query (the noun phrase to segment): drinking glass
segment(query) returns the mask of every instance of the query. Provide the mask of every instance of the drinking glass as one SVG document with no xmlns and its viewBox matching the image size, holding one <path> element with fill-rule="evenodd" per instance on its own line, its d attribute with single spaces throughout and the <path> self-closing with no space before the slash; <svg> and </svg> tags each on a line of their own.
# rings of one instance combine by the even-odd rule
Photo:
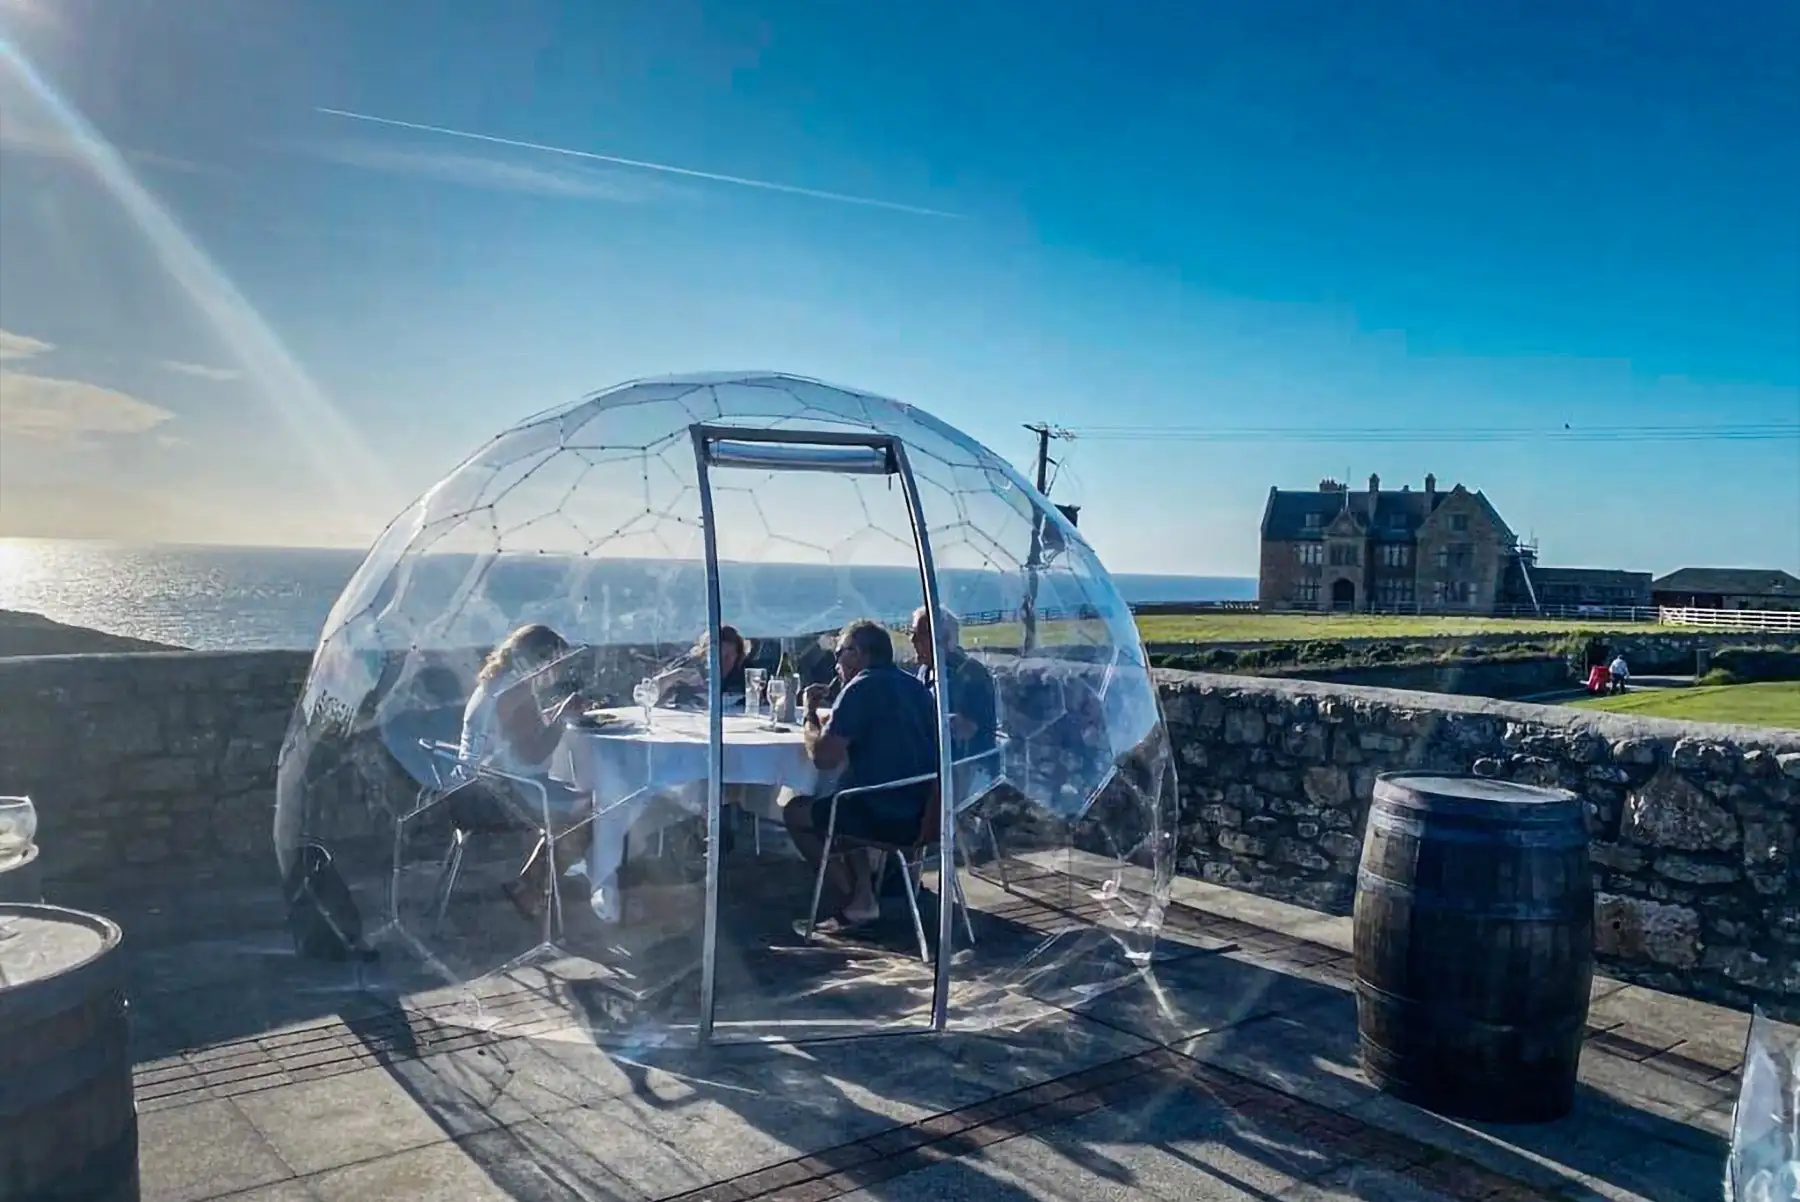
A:
<svg viewBox="0 0 1800 1202">
<path fill-rule="evenodd" d="M 786 678 L 778 676 L 769 680 L 767 684 L 771 719 L 779 722 L 785 713 L 789 690 L 789 683 Z"/>
<path fill-rule="evenodd" d="M 766 669 L 746 669 L 744 674 L 746 687 L 745 698 L 745 716 L 753 717 L 758 714 L 765 684 L 768 675 Z M 773 705 L 773 698 L 771 694 L 771 704 Z"/>
<path fill-rule="evenodd" d="M 652 710 L 659 698 L 660 691 L 654 679 L 645 678 L 634 687 L 632 696 L 643 712 L 644 724 L 647 729 L 652 726 Z"/>
<path fill-rule="evenodd" d="M 0 797 L 0 866 L 5 866 L 23 857 L 33 845 L 37 823 L 35 807 L 29 797 Z"/>
</svg>

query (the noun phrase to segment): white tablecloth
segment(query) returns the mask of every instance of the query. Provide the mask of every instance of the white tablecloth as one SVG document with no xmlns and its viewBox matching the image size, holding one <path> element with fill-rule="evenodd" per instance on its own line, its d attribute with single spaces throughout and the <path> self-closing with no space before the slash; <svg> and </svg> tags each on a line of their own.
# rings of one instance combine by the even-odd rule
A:
<svg viewBox="0 0 1800 1202">
<path fill-rule="evenodd" d="M 651 727 L 646 729 L 639 708 L 608 710 L 617 720 L 599 728 L 568 727 L 553 760 L 551 775 L 593 795 L 602 817 L 597 819 L 588 858 L 589 881 L 602 885 L 613 877 L 621 860 L 625 834 L 650 817 L 650 830 L 678 818 L 704 812 L 709 766 L 708 718 L 702 711 L 657 709 Z M 807 757 L 802 731 L 796 724 L 780 731 L 770 730 L 766 718 L 724 715 L 724 784 L 766 786 L 734 793 L 733 799 L 764 818 L 779 821 L 781 804 L 790 795 L 815 795 L 829 783 Z"/>
</svg>

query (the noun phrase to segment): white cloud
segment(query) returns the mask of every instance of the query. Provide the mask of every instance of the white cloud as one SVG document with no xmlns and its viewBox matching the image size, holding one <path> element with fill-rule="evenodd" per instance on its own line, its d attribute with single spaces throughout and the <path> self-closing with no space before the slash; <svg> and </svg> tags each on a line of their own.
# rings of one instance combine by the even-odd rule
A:
<svg viewBox="0 0 1800 1202">
<path fill-rule="evenodd" d="M 78 440 L 85 435 L 136 435 L 151 431 L 174 416 L 159 406 L 118 391 L 84 381 L 54 378 L 0 369 L 0 435 L 59 442 Z"/>
<path fill-rule="evenodd" d="M 316 156 L 341 165 L 392 174 L 416 176 L 465 187 L 557 197 L 629 203 L 644 202 L 673 194 L 667 185 L 623 172 L 558 168 L 486 156 L 404 147 L 380 146 L 368 143 L 354 142 L 327 144 L 310 148 Z"/>
<path fill-rule="evenodd" d="M 27 336 L 0 329 L 0 361 L 9 360 L 22 360 L 46 353 L 54 349 L 53 344 Z"/>
<path fill-rule="evenodd" d="M 163 361 L 159 365 L 168 371 L 216 382 L 228 382 L 240 379 L 243 373 L 236 369 L 215 367 L 179 361 Z"/>
</svg>

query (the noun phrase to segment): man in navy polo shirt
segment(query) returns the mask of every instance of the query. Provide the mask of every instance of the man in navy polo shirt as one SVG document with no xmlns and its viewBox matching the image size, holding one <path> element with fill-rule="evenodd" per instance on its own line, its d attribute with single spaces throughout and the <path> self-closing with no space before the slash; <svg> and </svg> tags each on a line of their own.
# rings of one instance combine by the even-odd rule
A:
<svg viewBox="0 0 1800 1202">
<path fill-rule="evenodd" d="M 835 784 L 838 791 L 899 781 L 935 772 L 938 767 L 936 707 L 930 688 L 895 664 L 892 637 L 880 623 L 864 620 L 851 623 L 840 636 L 836 648 L 836 670 L 843 687 L 828 720 L 820 721 L 819 709 L 827 686 L 809 686 L 805 693 L 804 733 L 809 757 L 822 772 L 842 771 Z M 835 830 L 839 836 L 897 844 L 908 844 L 918 837 L 932 791 L 929 781 L 849 798 L 838 808 Z M 851 927 L 875 921 L 881 912 L 873 893 L 873 865 L 865 854 L 834 855 L 826 876 L 836 893 L 827 912 Z M 816 872 L 830 815 L 831 797 L 794 797 L 783 809 L 790 838 Z"/>
</svg>

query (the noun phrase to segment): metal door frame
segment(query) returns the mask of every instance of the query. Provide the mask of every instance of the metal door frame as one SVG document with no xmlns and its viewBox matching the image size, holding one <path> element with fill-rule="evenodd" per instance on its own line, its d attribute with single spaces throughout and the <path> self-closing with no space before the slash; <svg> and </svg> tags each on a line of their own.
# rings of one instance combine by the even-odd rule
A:
<svg viewBox="0 0 1800 1202">
<path fill-rule="evenodd" d="M 713 1042 L 722 826 L 723 727 L 720 629 L 722 621 L 716 527 L 710 473 L 712 467 L 898 476 L 901 484 L 913 530 L 924 603 L 931 620 L 935 663 L 946 663 L 936 571 L 922 505 L 903 441 L 895 435 L 858 431 L 753 428 L 703 423 L 690 426 L 700 499 L 706 573 L 708 637 L 708 719 L 707 856 L 702 970 L 698 1040 L 702 1047 Z M 948 689 L 942 672 L 934 692 L 939 745 L 939 920 L 930 1029 L 945 1030 L 955 907 L 947 901 L 954 886 L 955 798 Z M 873 453 L 859 461 L 858 447 Z"/>
</svg>

